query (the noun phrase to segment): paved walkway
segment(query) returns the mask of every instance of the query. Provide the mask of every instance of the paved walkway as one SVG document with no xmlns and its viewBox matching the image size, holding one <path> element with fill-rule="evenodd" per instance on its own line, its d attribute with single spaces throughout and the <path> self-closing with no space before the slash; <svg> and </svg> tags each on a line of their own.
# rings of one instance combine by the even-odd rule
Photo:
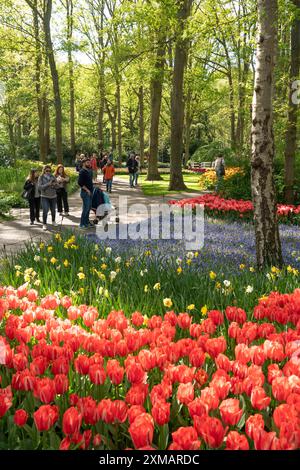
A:
<svg viewBox="0 0 300 470">
<path fill-rule="evenodd" d="M 0 223 L 0 253 L 14 253 L 24 246 L 25 242 L 45 240 L 50 238 L 54 232 L 63 229 L 73 229 L 81 233 L 79 226 L 82 203 L 79 191 L 69 197 L 70 212 L 70 216 L 61 218 L 57 213 L 56 222 L 60 225 L 56 228 L 49 224 L 47 232 L 42 231 L 42 224 L 37 224 L 32 227 L 29 223 L 29 209 L 13 209 L 11 213 L 14 219 L 6 222 Z M 163 196 L 150 197 L 144 195 L 139 187 L 135 188 L 130 188 L 128 182 L 122 178 L 114 177 L 113 190 L 110 196 L 113 205 L 118 213 L 119 199 L 123 204 L 126 196 L 129 210 L 128 217 L 121 216 L 119 222 L 122 223 L 132 223 L 141 221 L 147 219 L 150 215 L 150 205 L 166 203 L 171 199 L 179 199 L 199 196 L 199 193 L 184 192 L 175 194 L 170 194 Z M 132 204 L 142 204 L 139 208 L 135 207 L 131 208 Z M 90 228 L 89 233 L 95 231 L 95 228 Z M 51 220 L 50 212 L 47 220 Z"/>
</svg>

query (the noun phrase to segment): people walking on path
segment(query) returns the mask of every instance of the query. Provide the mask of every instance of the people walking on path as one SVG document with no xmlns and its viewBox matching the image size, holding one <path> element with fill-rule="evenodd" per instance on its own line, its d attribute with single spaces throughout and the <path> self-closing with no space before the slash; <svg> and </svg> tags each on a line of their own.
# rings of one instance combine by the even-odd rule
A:
<svg viewBox="0 0 300 470">
<path fill-rule="evenodd" d="M 218 192 L 219 188 L 224 176 L 225 176 L 225 162 L 224 158 L 222 154 L 219 154 L 216 159 L 214 163 L 214 166 L 217 178 L 217 183 L 215 189 L 216 192 Z"/>
<path fill-rule="evenodd" d="M 83 203 L 80 224 L 81 229 L 87 228 L 92 225 L 89 221 L 89 215 L 91 208 L 92 203 L 93 185 L 93 181 L 91 169 L 91 163 L 89 158 L 85 158 L 82 163 L 82 168 L 79 174 L 78 180 L 78 184 L 81 188 L 80 195 Z"/>
<path fill-rule="evenodd" d="M 35 220 L 40 224 L 40 203 L 41 199 L 40 194 L 38 187 L 38 171 L 32 168 L 25 182 L 24 187 L 24 191 L 26 194 L 26 199 L 28 200 L 30 212 L 30 225 L 34 225 Z"/>
<path fill-rule="evenodd" d="M 47 219 L 49 210 L 50 210 L 52 219 L 52 225 L 55 226 L 59 225 L 55 222 L 56 214 L 57 193 L 56 192 L 58 185 L 55 176 L 51 173 L 52 171 L 50 166 L 46 165 L 43 169 L 42 173 L 38 180 L 38 188 L 41 193 L 41 200 L 43 211 L 43 230 L 47 230 Z"/>
<path fill-rule="evenodd" d="M 60 216 L 62 216 L 63 214 L 63 207 L 64 209 L 64 215 L 69 216 L 69 206 L 68 199 L 67 186 L 70 180 L 69 176 L 65 173 L 65 169 L 63 165 L 61 164 L 59 165 L 58 165 L 54 175 L 56 178 L 58 187 L 57 188 L 57 209 Z"/>
<path fill-rule="evenodd" d="M 112 192 L 112 186 L 113 178 L 115 174 L 115 169 L 113 163 L 110 161 L 112 160 L 108 160 L 106 165 L 103 169 L 103 172 L 106 184 L 106 191 L 110 193 Z"/>
<path fill-rule="evenodd" d="M 135 153 L 131 153 L 128 160 L 127 161 L 127 166 L 129 174 L 129 181 L 130 187 L 134 187 L 134 185 L 135 173 L 137 172 L 138 164 L 138 163 L 135 158 Z"/>
<path fill-rule="evenodd" d="M 138 177 L 141 171 L 141 166 L 140 157 L 138 155 L 135 157 L 136 163 L 137 161 L 137 165 L 136 172 L 134 174 L 133 185 L 136 186 L 138 185 Z"/>
</svg>

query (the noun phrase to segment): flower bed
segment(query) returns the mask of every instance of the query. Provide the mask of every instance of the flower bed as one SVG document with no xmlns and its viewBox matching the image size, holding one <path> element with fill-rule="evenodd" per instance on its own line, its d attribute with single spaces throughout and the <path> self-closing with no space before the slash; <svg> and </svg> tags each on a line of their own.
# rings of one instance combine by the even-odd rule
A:
<svg viewBox="0 0 300 470">
<path fill-rule="evenodd" d="M 253 203 L 250 201 L 231 199 L 224 199 L 215 194 L 208 194 L 193 198 L 182 199 L 178 201 L 170 199 L 169 204 L 183 207 L 186 205 L 190 205 L 193 209 L 200 204 L 205 206 L 205 211 L 210 215 L 221 217 L 228 216 L 232 218 L 241 218 L 249 220 L 253 220 Z M 278 204 L 277 209 L 277 213 L 281 222 L 286 223 L 290 222 L 299 224 L 300 220 L 300 206 Z"/>
<path fill-rule="evenodd" d="M 217 179 L 215 169 L 206 169 L 206 171 L 200 176 L 199 180 L 199 184 L 200 190 L 205 191 L 214 190 L 217 182 Z M 241 168 L 237 167 L 228 167 L 230 168 L 226 168 L 226 173 L 224 177 L 224 181 L 228 180 L 237 174 L 242 172 Z"/>
<path fill-rule="evenodd" d="M 1 448 L 30 449 L 123 449 L 127 448 L 187 450 L 206 449 L 272 449 L 291 450 L 300 448 L 300 290 L 296 289 L 292 295 L 273 293 L 267 298 L 261 299 L 251 316 L 238 306 L 227 307 L 224 312 L 211 309 L 200 323 L 187 313 L 166 312 L 163 318 L 159 316 L 147 318 L 136 311 L 127 319 L 122 311 L 112 311 L 106 319 L 99 318 L 98 309 L 87 305 L 73 306 L 70 298 L 51 294 L 39 300 L 36 290 L 22 286 L 17 289 L 6 287 L 0 288 L 0 441 Z"/>
</svg>

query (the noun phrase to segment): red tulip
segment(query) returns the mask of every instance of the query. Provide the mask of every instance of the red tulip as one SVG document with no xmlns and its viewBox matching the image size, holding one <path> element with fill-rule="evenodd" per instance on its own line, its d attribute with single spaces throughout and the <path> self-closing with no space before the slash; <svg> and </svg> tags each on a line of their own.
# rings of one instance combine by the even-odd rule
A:
<svg viewBox="0 0 300 470">
<path fill-rule="evenodd" d="M 227 436 L 226 439 L 226 450 L 249 450 L 249 444 L 247 439 L 245 435 L 239 434 L 238 432 L 234 431 L 230 431 Z"/>
<path fill-rule="evenodd" d="M 161 401 L 153 405 L 151 413 L 154 420 L 156 424 L 162 426 L 168 423 L 170 419 L 170 403 L 169 403 Z"/>
<path fill-rule="evenodd" d="M 192 401 L 193 401 L 194 397 L 194 387 L 192 383 L 185 383 L 187 384 L 180 383 L 177 392 L 177 398 L 179 402 L 186 405 Z"/>
<path fill-rule="evenodd" d="M 82 421 L 82 416 L 79 412 L 76 407 L 69 407 L 65 412 L 63 416 L 62 425 L 63 433 L 69 436 L 79 433 Z"/>
<path fill-rule="evenodd" d="M 270 403 L 271 399 L 271 398 L 266 395 L 265 391 L 262 387 L 258 386 L 254 387 L 251 393 L 251 403 L 254 409 L 262 410 L 268 407 Z"/>
<path fill-rule="evenodd" d="M 176 431 L 172 433 L 172 438 L 175 445 L 175 449 L 173 446 L 173 450 L 196 450 L 200 448 L 201 443 L 198 439 L 198 436 L 196 430 L 192 427 L 180 427 Z"/>
<path fill-rule="evenodd" d="M 24 409 L 20 409 L 16 411 L 14 415 L 14 422 L 17 426 L 22 427 L 26 424 L 28 418 L 28 414 Z"/>
<path fill-rule="evenodd" d="M 243 410 L 239 408 L 239 400 L 230 398 L 223 401 L 221 403 L 219 407 L 221 417 L 224 423 L 233 426 L 237 425 L 237 424 L 240 420 L 243 414 Z"/>
<path fill-rule="evenodd" d="M 153 438 L 154 429 L 154 425 L 152 416 L 146 413 L 141 413 L 143 414 L 138 415 L 134 421 L 129 427 L 129 432 L 134 445 L 136 449 L 146 446 L 151 445 Z"/>
<path fill-rule="evenodd" d="M 55 423 L 58 419 L 59 414 L 58 413 L 58 407 L 53 405 L 42 405 L 34 414 L 34 421 L 38 431 L 47 431 L 52 427 L 53 427 Z"/>
<path fill-rule="evenodd" d="M 207 416 L 200 416 L 202 417 L 194 416 L 194 426 L 199 436 L 202 437 L 207 445 L 212 448 L 218 448 L 222 444 L 225 434 L 226 430 L 224 429 L 220 420 L 216 418 L 214 418 Z"/>
</svg>

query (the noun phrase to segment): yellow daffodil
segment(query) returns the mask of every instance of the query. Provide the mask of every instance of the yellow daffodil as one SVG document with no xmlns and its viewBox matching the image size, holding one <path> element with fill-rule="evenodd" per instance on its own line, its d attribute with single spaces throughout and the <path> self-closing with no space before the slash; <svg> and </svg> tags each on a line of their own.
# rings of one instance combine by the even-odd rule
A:
<svg viewBox="0 0 300 470">
<path fill-rule="evenodd" d="M 204 317 L 207 313 L 208 311 L 207 305 L 204 305 L 201 309 L 201 313 Z"/>
<path fill-rule="evenodd" d="M 38 287 L 39 285 L 40 287 L 41 281 L 37 279 L 34 283 L 34 285 Z"/>
<path fill-rule="evenodd" d="M 23 268 L 19 265 L 16 265 L 14 266 L 15 270 L 19 271 Z"/>
<path fill-rule="evenodd" d="M 15 277 L 20 277 L 22 274 L 22 272 L 18 270 L 19 271 L 16 271 L 15 275 L 17 276 Z"/>
<path fill-rule="evenodd" d="M 239 268 L 242 270 L 246 269 L 245 268 L 245 264 L 240 264 Z"/>
<path fill-rule="evenodd" d="M 194 255 L 196 259 L 199 255 L 199 253 L 197 250 Z"/>
<path fill-rule="evenodd" d="M 70 264 L 68 260 L 66 258 L 63 262 L 64 266 L 67 268 L 69 265 Z"/>
<path fill-rule="evenodd" d="M 145 256 L 151 256 L 151 252 L 152 251 L 149 250 L 145 251 Z"/>
<path fill-rule="evenodd" d="M 49 253 L 53 252 L 53 247 L 52 246 L 48 246 L 47 250 L 48 252 Z"/>
<path fill-rule="evenodd" d="M 104 291 L 104 297 L 108 298 L 109 296 L 109 292 L 106 288 Z"/>
<path fill-rule="evenodd" d="M 40 249 L 41 250 L 45 248 L 45 243 L 41 242 L 43 243 L 40 243 L 39 247 Z"/>
<path fill-rule="evenodd" d="M 149 317 L 148 319 L 147 315 L 145 315 L 143 316 L 144 320 L 143 325 L 146 326 L 148 325 Z"/>
<path fill-rule="evenodd" d="M 187 259 L 186 263 L 187 265 L 191 265 L 192 263 L 192 259 Z"/>
<path fill-rule="evenodd" d="M 217 288 L 215 289 L 220 289 L 221 287 L 221 283 L 219 282 L 217 282 L 215 286 Z"/>
<path fill-rule="evenodd" d="M 173 303 L 171 299 L 169 298 L 165 298 L 164 300 L 163 298 L 163 303 L 165 307 L 169 308 L 172 307 Z"/>
<path fill-rule="evenodd" d="M 183 269 L 180 267 L 177 268 L 177 273 L 180 275 L 182 273 Z"/>
<path fill-rule="evenodd" d="M 254 267 L 249 267 L 249 271 L 253 273 L 254 271 L 255 273 L 255 271 Z"/>
<path fill-rule="evenodd" d="M 56 263 L 58 260 L 54 257 L 53 256 L 50 260 L 51 264 L 56 264 Z"/>
<path fill-rule="evenodd" d="M 190 311 L 195 309 L 195 305 L 193 304 L 191 304 L 187 306 L 187 310 Z"/>
<path fill-rule="evenodd" d="M 83 295 L 85 290 L 83 289 L 85 288 L 80 287 L 78 291 L 79 294 L 82 295 Z"/>
<path fill-rule="evenodd" d="M 160 283 L 156 283 L 153 287 L 153 289 L 158 291 L 159 289 L 160 291 L 161 285 Z"/>
<path fill-rule="evenodd" d="M 271 269 L 271 273 L 275 274 L 279 274 L 280 273 L 280 269 L 274 266 L 272 266 Z"/>
<path fill-rule="evenodd" d="M 144 291 L 146 294 L 149 290 L 149 289 L 148 285 L 145 285 L 144 287 Z"/>
<path fill-rule="evenodd" d="M 78 273 L 77 274 L 78 278 L 81 280 L 85 279 L 85 274 L 81 272 L 80 272 Z"/>
<path fill-rule="evenodd" d="M 217 279 L 216 278 L 217 276 L 215 272 L 211 271 L 210 270 L 209 276 L 211 280 Z"/>
<path fill-rule="evenodd" d="M 106 270 L 107 268 L 107 264 L 103 263 L 101 266 L 102 271 L 103 270 Z"/>
<path fill-rule="evenodd" d="M 61 241 L 62 241 L 61 235 L 58 233 L 55 235 L 55 239 L 60 242 Z"/>
<path fill-rule="evenodd" d="M 79 272 L 83 272 L 84 270 L 84 268 L 83 267 L 79 267 Z"/>
</svg>

